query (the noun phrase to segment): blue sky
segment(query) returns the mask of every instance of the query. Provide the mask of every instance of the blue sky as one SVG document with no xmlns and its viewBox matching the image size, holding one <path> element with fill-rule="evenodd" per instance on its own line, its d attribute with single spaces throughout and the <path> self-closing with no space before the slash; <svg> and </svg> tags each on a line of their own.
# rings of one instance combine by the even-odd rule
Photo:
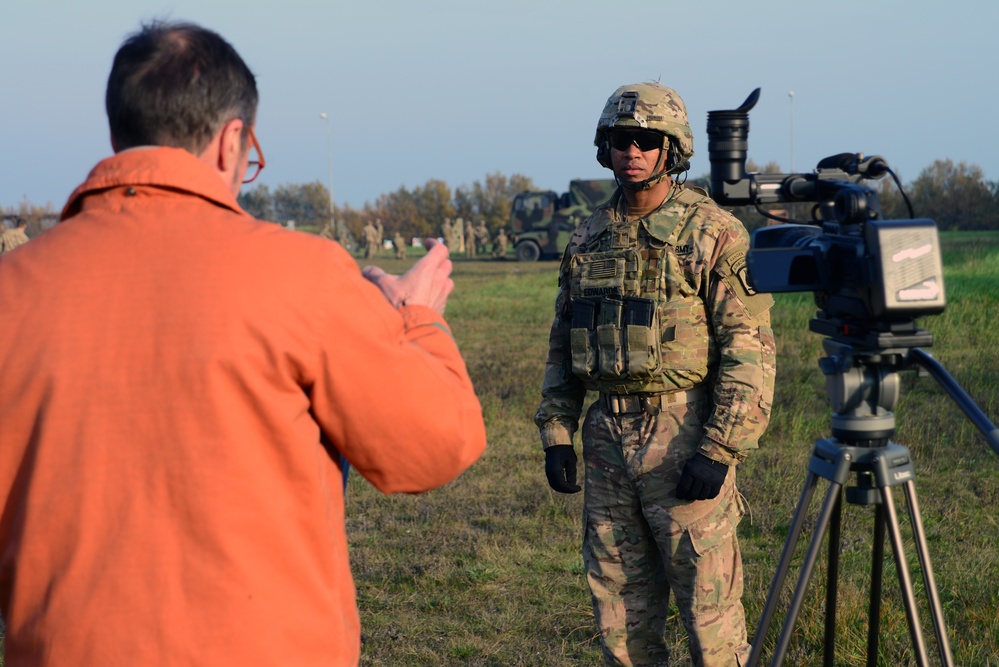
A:
<svg viewBox="0 0 999 667">
<path fill-rule="evenodd" d="M 763 95 L 750 117 L 749 156 L 760 164 L 775 160 L 786 171 L 809 171 L 825 156 L 846 151 L 882 155 L 907 182 L 938 158 L 979 165 L 989 180 L 999 179 L 994 68 L 999 59 L 999 3 L 971 0 L 943 3 L 918 0 L 772 1 L 721 0 L 624 2 L 517 0 L 326 1 L 136 0 L 0 0 L 0 206 L 15 205 L 23 199 L 59 208 L 96 162 L 111 153 L 102 97 L 111 60 L 121 40 L 144 20 L 156 17 L 189 20 L 217 30 L 233 44 L 257 76 L 261 97 L 257 133 L 269 164 L 259 179 L 268 186 L 330 180 L 330 154 L 335 201 L 358 208 L 386 193 L 440 178 L 453 187 L 470 184 L 492 172 L 528 174 L 540 186 L 564 191 L 570 179 L 608 177 L 594 159 L 593 131 L 605 99 L 619 84 L 658 79 L 677 90 L 686 101 L 695 137 L 694 177 L 707 174 L 706 111 L 735 108 L 758 85 Z M 329 139 L 323 111 L 331 118 Z"/>
</svg>

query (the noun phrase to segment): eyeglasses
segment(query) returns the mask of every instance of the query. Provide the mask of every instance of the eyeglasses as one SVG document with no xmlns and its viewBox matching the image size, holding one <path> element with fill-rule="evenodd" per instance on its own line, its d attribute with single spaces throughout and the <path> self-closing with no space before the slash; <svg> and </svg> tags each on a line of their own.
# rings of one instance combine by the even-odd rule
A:
<svg viewBox="0 0 999 667">
<path fill-rule="evenodd" d="M 637 146 L 641 151 L 646 152 L 661 148 L 663 147 L 663 135 L 657 132 L 650 130 L 614 130 L 609 136 L 609 144 L 615 149 L 621 151 L 626 151 L 633 145 Z"/>
<path fill-rule="evenodd" d="M 248 160 L 247 167 L 242 183 L 247 184 L 253 182 L 259 175 L 262 169 L 266 166 L 266 162 L 254 132 L 252 128 L 248 128 L 251 149 L 256 151 L 258 160 Z"/>
</svg>

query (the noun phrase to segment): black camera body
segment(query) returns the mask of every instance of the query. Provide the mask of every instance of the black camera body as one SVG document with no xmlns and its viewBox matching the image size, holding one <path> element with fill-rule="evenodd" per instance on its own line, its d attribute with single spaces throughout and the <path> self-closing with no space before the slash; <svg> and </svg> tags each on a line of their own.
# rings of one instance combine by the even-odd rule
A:
<svg viewBox="0 0 999 667">
<path fill-rule="evenodd" d="M 712 196 L 719 204 L 732 206 L 798 202 L 815 202 L 813 221 L 807 224 L 780 224 L 754 230 L 747 259 L 749 279 L 755 290 L 765 292 L 813 291 L 820 312 L 810 325 L 813 331 L 837 338 L 863 342 L 870 347 L 928 344 L 925 332 L 915 335 L 914 318 L 942 312 L 946 304 L 937 224 L 927 219 L 882 220 L 876 191 L 861 184 L 864 179 L 878 179 L 891 171 L 883 158 L 845 152 L 823 159 L 813 173 L 789 174 L 746 173 L 749 122 L 748 115 L 761 94 L 758 87 L 737 110 L 709 112 L 707 126 Z"/>
</svg>

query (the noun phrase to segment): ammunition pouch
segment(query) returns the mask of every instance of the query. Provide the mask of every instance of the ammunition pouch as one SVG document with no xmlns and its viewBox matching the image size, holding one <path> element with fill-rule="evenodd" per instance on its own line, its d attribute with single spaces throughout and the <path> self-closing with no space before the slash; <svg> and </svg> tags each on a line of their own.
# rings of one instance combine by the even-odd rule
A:
<svg viewBox="0 0 999 667">
<path fill-rule="evenodd" d="M 694 371 L 707 368 L 709 332 L 703 300 L 682 280 L 668 282 L 667 276 L 683 276 L 675 253 L 669 247 L 642 253 L 634 249 L 575 254 L 570 261 L 570 295 L 572 302 L 570 334 L 571 371 L 581 379 L 596 382 L 647 381 L 655 379 L 665 370 Z"/>
<path fill-rule="evenodd" d="M 656 301 L 640 297 L 639 269 L 641 261 L 638 251 L 629 249 L 616 251 L 574 255 L 570 264 L 572 307 L 570 342 L 573 373 L 585 380 L 651 379 L 660 369 L 656 316 Z"/>
</svg>

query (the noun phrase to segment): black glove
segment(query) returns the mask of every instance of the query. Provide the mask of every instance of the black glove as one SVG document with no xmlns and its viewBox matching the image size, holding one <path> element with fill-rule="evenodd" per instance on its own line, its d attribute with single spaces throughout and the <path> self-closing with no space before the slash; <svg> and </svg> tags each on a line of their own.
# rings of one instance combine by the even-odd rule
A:
<svg viewBox="0 0 999 667">
<path fill-rule="evenodd" d="M 545 453 L 545 471 L 550 487 L 554 490 L 561 493 L 578 493 L 582 488 L 576 484 L 576 475 L 577 457 L 572 445 L 556 445 L 546 448 Z"/>
<path fill-rule="evenodd" d="M 723 463 L 715 461 L 700 453 L 698 453 L 686 462 L 682 471 L 676 494 L 677 498 L 683 500 L 703 500 L 715 498 L 718 494 L 725 480 L 729 466 Z"/>
</svg>

